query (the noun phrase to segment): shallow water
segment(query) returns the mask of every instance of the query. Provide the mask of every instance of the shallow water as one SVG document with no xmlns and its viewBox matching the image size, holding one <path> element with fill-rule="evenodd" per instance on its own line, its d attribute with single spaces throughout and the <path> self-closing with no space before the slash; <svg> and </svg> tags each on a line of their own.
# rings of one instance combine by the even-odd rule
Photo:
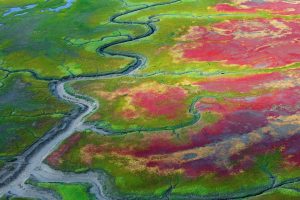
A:
<svg viewBox="0 0 300 200">
<path fill-rule="evenodd" d="M 70 8 L 73 4 L 75 1 L 76 0 L 66 0 L 66 4 L 62 6 L 56 7 L 58 8 L 49 8 L 48 10 L 50 11 L 59 12 L 64 9 Z"/>
<path fill-rule="evenodd" d="M 32 4 L 28 5 L 24 7 L 13 7 L 7 10 L 3 15 L 3 17 L 7 16 L 13 13 L 20 12 L 26 10 L 31 9 L 37 6 L 37 4 Z"/>
</svg>

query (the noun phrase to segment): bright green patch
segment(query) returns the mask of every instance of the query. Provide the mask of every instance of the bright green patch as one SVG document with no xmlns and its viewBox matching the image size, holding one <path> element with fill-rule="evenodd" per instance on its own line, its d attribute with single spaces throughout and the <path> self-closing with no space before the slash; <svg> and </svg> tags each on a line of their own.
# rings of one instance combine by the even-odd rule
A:
<svg viewBox="0 0 300 200">
<path fill-rule="evenodd" d="M 49 189 L 52 190 L 58 194 L 62 199 L 63 200 L 94 200 L 95 198 L 94 196 L 89 193 L 89 190 L 90 186 L 83 184 L 73 184 L 55 183 L 37 183 L 37 186 L 45 189 Z"/>
</svg>

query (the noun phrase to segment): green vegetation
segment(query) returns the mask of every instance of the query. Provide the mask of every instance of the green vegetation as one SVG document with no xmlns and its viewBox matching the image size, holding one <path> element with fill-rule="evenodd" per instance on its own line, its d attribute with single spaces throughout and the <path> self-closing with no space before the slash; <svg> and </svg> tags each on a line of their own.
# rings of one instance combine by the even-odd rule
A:
<svg viewBox="0 0 300 200">
<path fill-rule="evenodd" d="M 49 86 L 47 81 L 39 81 L 35 79 L 28 73 L 20 73 L 16 74 L 11 74 L 3 81 L 3 85 L 0 90 L 0 130 L 1 134 L 0 141 L 0 157 L 4 160 L 8 159 L 21 153 L 44 134 L 51 129 L 69 112 L 70 112 L 71 106 L 56 99 L 49 91 Z"/>
<path fill-rule="evenodd" d="M 38 182 L 40 183 L 36 183 L 36 184 L 38 187 L 51 190 L 55 192 L 60 196 L 62 200 L 94 200 L 95 198 L 93 195 L 89 194 L 90 185 L 80 184 L 75 184 L 55 183 L 46 183 Z"/>
<path fill-rule="evenodd" d="M 5 197 L 1 197 L 0 200 L 36 200 L 34 199 L 29 198 L 15 197 L 9 197 L 3 196 Z"/>
<path fill-rule="evenodd" d="M 294 191 L 291 189 L 276 189 L 278 190 L 273 190 L 264 194 L 257 196 L 258 197 L 248 198 L 251 200 L 285 200 L 296 200 L 300 198 L 299 192 L 298 191 Z"/>
<path fill-rule="evenodd" d="M 102 43 L 110 42 L 103 36 L 115 36 L 132 34 L 133 35 L 144 32 L 144 26 L 127 26 L 115 24 L 109 24 L 109 17 L 115 13 L 127 10 L 118 0 L 104 1 L 93 1 L 77 0 L 70 9 L 67 9 L 60 13 L 45 10 L 41 12 L 44 8 L 59 6 L 52 1 L 40 3 L 34 8 L 27 11 L 29 12 L 21 17 L 12 15 L 5 16 L 1 22 L 6 25 L 0 26 L 0 45 L 1 49 L 0 58 L 3 67 L 11 70 L 20 69 L 33 70 L 42 77 L 51 78 L 59 78 L 67 76 L 102 73 L 117 70 L 124 67 L 130 61 L 125 58 L 116 57 L 112 59 L 99 55 L 96 51 L 97 47 Z M 114 5 L 112 9 L 110 5 Z"/>
</svg>

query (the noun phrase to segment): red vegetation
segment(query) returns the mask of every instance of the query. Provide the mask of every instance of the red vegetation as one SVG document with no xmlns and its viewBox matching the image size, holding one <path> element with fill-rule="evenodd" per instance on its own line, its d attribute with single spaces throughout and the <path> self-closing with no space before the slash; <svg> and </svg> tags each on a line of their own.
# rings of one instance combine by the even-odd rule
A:
<svg viewBox="0 0 300 200">
<path fill-rule="evenodd" d="M 268 134 L 267 133 L 265 137 L 261 142 L 254 144 L 256 145 L 251 146 L 235 155 L 231 156 L 230 160 L 234 162 L 238 162 L 242 164 L 246 162 L 253 162 L 258 155 L 264 155 L 269 153 L 273 153 L 276 151 L 280 152 L 282 157 L 290 167 L 293 165 L 300 167 L 300 148 L 299 144 L 300 138 L 300 132 L 290 137 L 282 138 L 279 140 L 275 138 Z"/>
<path fill-rule="evenodd" d="M 233 12 L 243 12 L 252 13 L 257 11 L 257 9 L 253 8 L 242 8 L 235 6 L 227 4 L 217 4 L 217 6 L 215 7 L 217 11 Z"/>
<path fill-rule="evenodd" d="M 300 22 L 297 20 L 291 21 L 287 21 L 280 19 L 255 19 L 257 20 L 245 21 L 234 20 L 227 22 L 216 23 L 212 28 L 193 27 L 185 37 L 189 40 L 193 40 L 192 43 L 177 45 L 176 49 L 183 52 L 183 58 L 200 61 L 221 61 L 227 64 L 248 65 L 257 68 L 263 68 L 284 66 L 290 64 L 300 61 L 300 45 L 299 41 L 300 35 Z"/>
<path fill-rule="evenodd" d="M 60 146 L 59 149 L 54 152 L 47 158 L 47 162 L 51 165 L 53 166 L 57 166 L 59 165 L 61 160 L 60 160 L 62 156 L 68 152 L 72 146 L 76 144 L 80 139 L 80 134 L 78 133 L 73 135 L 66 140 L 66 143 Z"/>
<path fill-rule="evenodd" d="M 165 154 L 196 147 L 213 142 L 218 138 L 222 140 L 222 137 L 234 134 L 244 134 L 255 130 L 268 124 L 267 118 L 270 117 L 275 118 L 279 116 L 287 116 L 299 112 L 300 87 L 294 87 L 292 88 L 276 90 L 260 96 L 247 97 L 241 98 L 226 98 L 221 101 L 213 98 L 210 100 L 206 98 L 201 99 L 196 105 L 196 108 L 201 112 L 215 112 L 219 113 L 223 116 L 221 120 L 214 124 L 202 129 L 199 134 L 192 136 L 190 142 L 182 144 L 177 144 L 172 142 L 167 139 L 154 137 L 150 140 L 149 145 L 145 150 L 139 150 L 133 154 L 136 156 L 143 157 L 158 154 Z M 265 75 L 252 76 L 244 78 L 235 78 L 236 84 L 230 79 L 220 80 L 219 83 L 223 81 L 223 84 L 220 84 L 221 87 L 231 87 L 239 91 L 241 89 L 236 85 L 243 84 L 247 84 L 249 83 L 252 88 L 252 83 L 257 84 L 264 81 L 263 79 L 267 80 L 281 77 L 276 73 L 269 75 L 269 77 Z M 199 84 L 204 85 L 208 83 L 199 82 Z M 227 80 L 230 84 L 226 84 Z M 209 86 L 214 89 L 214 87 Z"/>
<path fill-rule="evenodd" d="M 139 115 L 133 110 L 127 109 L 125 110 L 121 113 L 124 118 L 129 119 L 133 119 L 137 117 Z"/>
<path fill-rule="evenodd" d="M 218 102 L 220 103 L 214 102 L 210 103 L 204 102 L 198 102 L 196 106 L 200 111 L 212 111 L 220 113 L 230 113 L 242 110 L 250 110 L 262 112 L 266 116 L 273 116 L 275 117 L 281 115 L 285 115 L 292 114 L 298 111 L 297 105 L 299 105 L 300 91 L 300 87 L 293 87 L 295 88 L 283 89 L 285 90 L 276 91 L 257 97 L 252 97 L 239 99 L 235 98 L 231 99 L 227 99 L 223 102 Z"/>
<path fill-rule="evenodd" d="M 279 73 L 273 73 L 269 74 L 265 74 L 251 75 L 243 77 L 229 78 L 218 78 L 210 79 L 203 81 L 195 83 L 193 84 L 201 86 L 203 89 L 216 92 L 228 92 L 232 91 L 242 93 L 246 93 L 248 92 L 259 85 L 259 84 L 266 83 L 270 81 L 272 81 L 277 80 L 282 77 Z"/>
<path fill-rule="evenodd" d="M 183 164 L 181 167 L 185 170 L 185 174 L 189 177 L 197 177 L 204 174 L 211 173 L 216 173 L 220 175 L 227 175 L 231 172 L 230 171 L 221 166 L 217 166 L 215 162 L 216 162 L 216 158 L 211 157 L 211 158 L 200 159 L 191 161 Z"/>
<path fill-rule="evenodd" d="M 133 155 L 139 157 L 147 157 L 152 155 L 165 154 L 171 153 L 179 151 L 184 150 L 191 148 L 192 144 L 189 143 L 185 144 L 178 144 L 174 143 L 167 139 L 160 137 L 151 138 L 150 143 L 144 150 L 139 150 L 133 151 Z"/>
<path fill-rule="evenodd" d="M 253 1 L 249 1 L 236 5 L 223 4 L 219 4 L 215 7 L 217 11 L 234 12 L 256 12 L 261 10 L 270 12 L 275 14 L 290 15 L 296 14 L 300 14 L 300 3 L 298 2 L 290 2 L 279 0 L 277 1 L 259 1 L 261 2 Z"/>
<path fill-rule="evenodd" d="M 212 111 L 222 113 L 223 118 L 215 124 L 205 127 L 196 134 L 192 134 L 187 142 L 176 143 L 164 138 L 154 138 L 149 141 L 149 145 L 143 150 L 139 149 L 126 153 L 138 157 L 142 157 L 146 158 L 155 155 L 165 155 L 185 150 L 187 150 L 223 141 L 225 139 L 232 136 L 246 134 L 263 127 L 265 127 L 269 124 L 268 117 L 288 116 L 299 112 L 299 107 L 300 89 L 298 87 L 278 91 L 251 99 L 227 99 L 223 102 L 211 101 L 211 106 L 204 108 L 198 107 L 200 111 Z M 253 159 L 245 159 L 246 155 L 242 157 L 240 162 L 236 163 L 229 169 L 223 167 L 216 164 L 218 159 L 210 157 L 181 163 L 167 161 L 149 161 L 147 164 L 148 167 L 157 167 L 161 170 L 180 169 L 184 169 L 187 176 L 195 177 L 208 172 L 216 172 L 223 175 L 232 173 L 236 173 L 251 166 Z M 278 142 L 270 139 L 266 138 L 262 144 L 254 147 L 249 148 L 249 152 L 245 151 L 251 157 L 252 154 L 258 155 L 262 152 L 273 151 L 273 147 L 279 147 Z M 300 163 L 297 147 L 292 144 L 296 144 L 298 140 L 294 142 L 283 141 L 284 144 L 289 144 L 284 154 L 288 155 L 289 161 Z M 289 148 L 294 154 L 285 154 Z M 254 148 L 263 149 L 257 151 L 252 148 Z M 233 156 L 231 161 L 236 160 Z M 200 102 L 198 106 L 204 103 Z"/>
<path fill-rule="evenodd" d="M 184 160 L 182 157 L 182 162 L 178 162 L 179 157 L 173 160 L 171 156 L 168 160 L 152 159 L 153 157 L 158 156 L 168 157 L 167 154 L 180 153 L 177 155 L 185 155 L 179 152 L 189 150 L 204 146 L 218 143 L 232 137 L 249 133 L 263 127 L 267 127 L 270 124 L 269 117 L 275 119 L 279 116 L 287 116 L 299 112 L 299 106 L 300 90 L 298 86 L 293 88 L 282 89 L 271 91 L 267 94 L 261 96 L 250 98 L 233 99 L 228 98 L 221 101 L 204 99 L 198 103 L 196 107 L 202 112 L 216 112 L 221 114 L 222 118 L 217 122 L 200 130 L 191 134 L 187 140 L 181 141 L 173 141 L 167 137 L 162 137 L 158 136 L 150 138 L 140 145 L 128 147 L 128 146 L 115 148 L 109 145 L 105 147 L 94 147 L 85 149 L 87 154 L 94 155 L 103 151 L 125 156 L 128 155 L 135 157 L 134 159 L 150 159 L 145 161 L 146 168 L 157 168 L 159 171 L 164 172 L 182 169 L 187 177 L 197 177 L 206 173 L 216 173 L 223 176 L 239 172 L 251 167 L 255 160 L 255 156 L 274 151 L 284 145 L 283 155 L 287 162 L 294 163 L 298 165 L 300 162 L 297 144 L 298 138 L 293 142 L 288 137 L 294 138 L 297 136 L 286 136 L 286 139 L 276 141 L 275 137 L 268 137 L 268 133 L 262 138 L 262 142 L 258 142 L 253 146 L 246 147 L 246 150 L 242 150 L 240 154 L 228 157 L 227 163 L 227 167 L 224 167 L 222 158 L 216 158 L 213 153 L 206 157 L 199 159 Z M 236 78 L 236 82 L 247 82 L 251 83 L 251 79 L 256 84 L 263 82 L 264 77 L 267 80 L 280 77 L 278 74 L 274 73 L 270 77 L 262 75 L 243 78 Z"/>
<path fill-rule="evenodd" d="M 186 94 L 184 90 L 180 88 L 176 87 L 172 88 L 170 88 L 165 91 L 160 93 L 154 90 L 147 91 L 145 92 L 141 91 L 134 94 L 133 99 L 133 104 L 140 107 L 144 108 L 150 115 L 154 117 L 159 116 L 165 116 L 169 119 L 173 119 L 177 117 L 180 113 L 185 113 L 185 106 L 184 102 L 186 97 Z"/>
</svg>

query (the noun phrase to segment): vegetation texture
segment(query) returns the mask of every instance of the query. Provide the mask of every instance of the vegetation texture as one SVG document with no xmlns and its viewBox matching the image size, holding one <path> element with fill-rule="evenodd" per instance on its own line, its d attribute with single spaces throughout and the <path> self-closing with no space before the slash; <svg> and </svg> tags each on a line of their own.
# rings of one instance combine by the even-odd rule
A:
<svg viewBox="0 0 300 200">
<path fill-rule="evenodd" d="M 112 183 L 110 187 L 104 187 L 104 192 L 121 199 L 275 199 L 300 199 L 300 5 L 299 1 L 279 0 L 112 0 L 96 0 L 56 1 L 28 0 L 18 1 L 0 0 L 0 166 L 20 154 L 41 137 L 70 112 L 73 106 L 54 97 L 50 90 L 51 82 L 61 80 L 73 80 L 65 84 L 65 90 L 71 95 L 99 103 L 97 109 L 86 118 L 85 125 L 64 142 L 44 160 L 52 168 L 66 172 L 85 173 L 89 171 L 106 173 Z M 40 183 L 33 185 L 54 192 L 65 200 L 76 200 L 95 199 L 88 184 Z"/>
</svg>

